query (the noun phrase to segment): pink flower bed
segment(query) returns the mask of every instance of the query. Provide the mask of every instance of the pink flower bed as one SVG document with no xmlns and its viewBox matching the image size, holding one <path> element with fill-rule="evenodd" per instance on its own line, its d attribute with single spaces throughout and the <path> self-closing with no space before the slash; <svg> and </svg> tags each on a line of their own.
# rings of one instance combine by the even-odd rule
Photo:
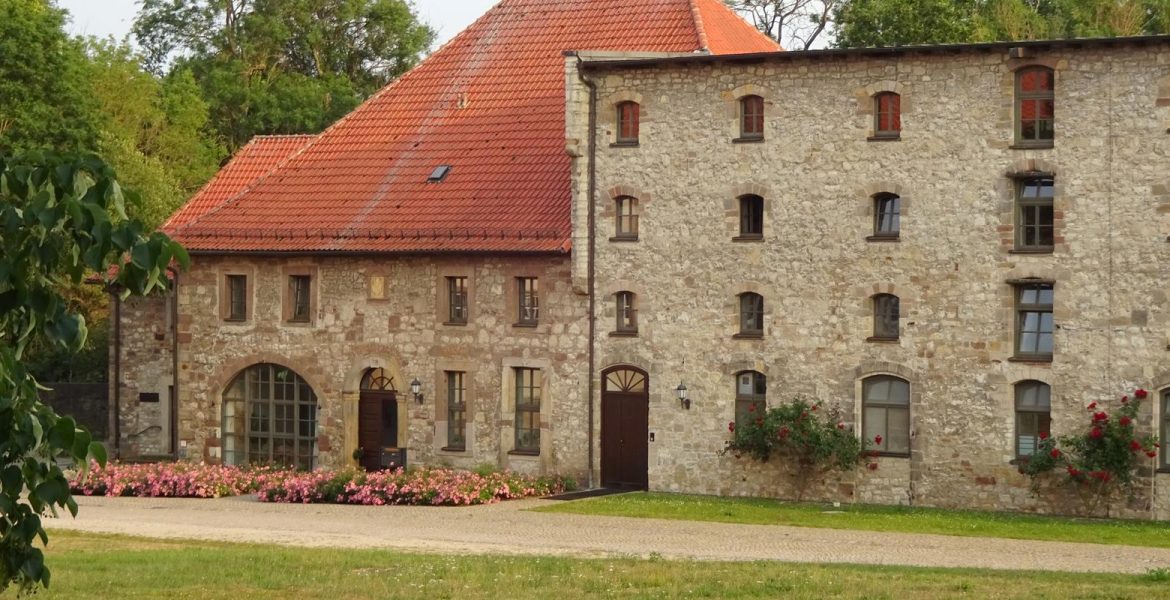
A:
<svg viewBox="0 0 1170 600">
<path fill-rule="evenodd" d="M 94 465 L 87 478 L 73 482 L 72 490 L 74 494 L 106 496 L 215 498 L 252 493 L 270 479 L 280 479 L 293 475 L 290 471 L 266 467 L 237 467 L 177 462 L 173 463 L 124 464 L 111 462 L 104 468 Z"/>
<path fill-rule="evenodd" d="M 386 471 L 371 473 L 349 469 L 339 471 L 321 470 L 304 472 L 268 467 L 243 467 L 180 463 L 133 464 L 111 463 L 104 468 L 94 465 L 87 478 L 76 480 L 71 488 L 74 494 L 116 496 L 213 498 L 256 493 L 261 501 L 295 503 L 332 503 L 374 505 L 472 505 L 498 502 L 502 500 L 550 495 L 572 488 L 574 481 L 558 477 L 530 477 L 508 472 L 473 472 L 442 468 Z"/>
<path fill-rule="evenodd" d="M 296 473 L 284 478 L 271 478 L 259 487 L 258 496 L 261 501 L 295 503 L 329 503 L 375 505 L 475 505 L 527 497 L 538 497 L 562 492 L 573 485 L 571 481 L 558 477 L 546 477 L 536 478 L 508 472 L 480 473 L 441 468 L 433 469 L 398 470 L 370 473 L 348 470 L 336 472 L 322 471 Z"/>
</svg>

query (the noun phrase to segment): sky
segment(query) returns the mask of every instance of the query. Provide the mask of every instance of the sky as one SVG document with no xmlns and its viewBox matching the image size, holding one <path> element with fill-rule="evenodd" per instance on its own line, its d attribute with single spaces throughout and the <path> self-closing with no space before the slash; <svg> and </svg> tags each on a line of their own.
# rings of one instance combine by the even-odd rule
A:
<svg viewBox="0 0 1170 600">
<path fill-rule="evenodd" d="M 71 13 L 72 19 L 69 29 L 74 35 L 90 35 L 102 37 L 112 35 L 119 39 L 128 34 L 138 8 L 139 0 L 57 0 L 57 4 Z M 438 33 L 437 44 L 442 44 L 461 31 L 495 4 L 499 0 L 412 0 L 422 20 L 432 26 Z"/>
</svg>

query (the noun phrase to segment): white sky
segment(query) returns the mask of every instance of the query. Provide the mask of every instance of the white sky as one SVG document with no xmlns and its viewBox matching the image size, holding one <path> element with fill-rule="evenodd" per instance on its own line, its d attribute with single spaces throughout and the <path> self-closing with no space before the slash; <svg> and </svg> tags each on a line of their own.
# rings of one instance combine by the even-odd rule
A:
<svg viewBox="0 0 1170 600">
<path fill-rule="evenodd" d="M 119 39 L 128 34 L 138 9 L 139 0 L 57 0 L 57 4 L 71 13 L 72 19 L 69 29 L 74 35 L 90 35 L 102 37 L 112 35 Z M 495 4 L 499 0 L 413 0 L 416 11 L 424 21 L 438 32 L 437 44 L 442 44 L 461 31 Z"/>
</svg>

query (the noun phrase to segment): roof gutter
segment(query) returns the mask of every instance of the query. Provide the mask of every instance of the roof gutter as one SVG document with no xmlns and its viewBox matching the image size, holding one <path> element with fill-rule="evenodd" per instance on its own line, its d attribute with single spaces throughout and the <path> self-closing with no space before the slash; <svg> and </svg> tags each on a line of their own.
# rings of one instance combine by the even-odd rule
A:
<svg viewBox="0 0 1170 600">
<path fill-rule="evenodd" d="M 592 489 L 595 485 L 594 476 L 595 454 L 594 448 L 595 428 L 595 379 L 596 361 L 595 342 L 596 324 L 595 263 L 596 229 L 594 199 L 596 188 L 596 137 L 595 133 L 597 117 L 597 85 L 585 77 L 582 68 L 584 63 L 578 55 L 577 60 L 577 77 L 589 90 L 587 199 L 588 205 L 587 227 L 588 233 L 587 258 L 588 330 L 588 377 L 587 390 L 588 394 L 587 427 L 588 469 L 588 488 Z"/>
</svg>

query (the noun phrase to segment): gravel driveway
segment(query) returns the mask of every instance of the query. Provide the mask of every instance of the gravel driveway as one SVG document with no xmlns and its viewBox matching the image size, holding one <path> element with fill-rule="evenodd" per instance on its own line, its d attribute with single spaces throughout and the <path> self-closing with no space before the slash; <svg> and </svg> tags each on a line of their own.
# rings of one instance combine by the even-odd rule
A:
<svg viewBox="0 0 1170 600">
<path fill-rule="evenodd" d="M 261 503 L 249 497 L 208 500 L 78 497 L 79 517 L 50 520 L 45 524 L 52 528 L 158 537 L 342 548 L 385 548 L 431 552 L 554 555 L 588 557 L 624 555 L 707 560 L 765 560 L 1067 571 L 1144 573 L 1148 568 L 1170 568 L 1170 549 L 842 530 L 541 513 L 524 510 L 555 501 L 527 500 L 477 507 L 374 507 L 339 505 L 298 505 Z"/>
</svg>

